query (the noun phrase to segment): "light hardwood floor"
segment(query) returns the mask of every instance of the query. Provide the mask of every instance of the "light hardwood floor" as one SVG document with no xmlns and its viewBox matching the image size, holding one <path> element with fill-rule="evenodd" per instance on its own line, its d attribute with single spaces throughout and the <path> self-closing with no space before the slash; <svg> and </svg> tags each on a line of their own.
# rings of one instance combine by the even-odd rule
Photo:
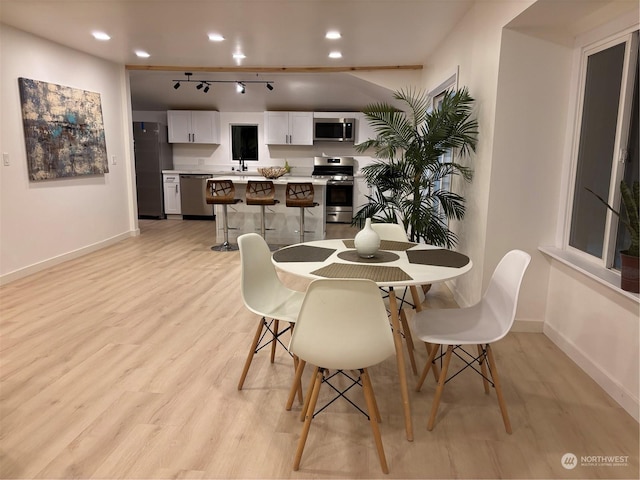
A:
<svg viewBox="0 0 640 480">
<path fill-rule="evenodd" d="M 299 472 L 292 472 L 293 457 L 301 427 L 297 402 L 290 413 L 284 407 L 293 371 L 289 357 L 281 350 L 271 365 L 266 351 L 256 356 L 242 391 L 235 389 L 257 320 L 242 304 L 239 288 L 239 254 L 211 252 L 214 223 L 199 221 L 142 221 L 140 236 L 0 287 L 0 478 L 214 478 L 219 479 L 318 478 L 638 478 L 638 424 L 542 334 L 512 333 L 494 346 L 514 434 L 505 433 L 494 392 L 485 396 L 481 378 L 465 372 L 446 386 L 433 432 L 425 430 L 434 389 L 431 375 L 419 394 L 410 387 L 415 442 L 406 441 L 394 358 L 370 370 L 382 418 L 381 431 L 391 475 L 381 473 L 368 421 L 345 402 L 337 402 L 313 421 Z M 570 471 L 561 466 L 561 457 L 570 451 L 579 457 L 605 455 L 629 456 L 627 466 L 580 465 Z M 436 286 L 427 294 L 426 307 L 451 306 L 451 296 L 445 287 Z M 305 282 L 284 276 L 287 284 L 304 290 Z M 417 348 L 420 368 L 426 359 L 425 348 Z M 348 228 L 333 235 L 352 236 Z M 354 401 L 362 401 L 361 392 L 353 392 Z"/>
</svg>

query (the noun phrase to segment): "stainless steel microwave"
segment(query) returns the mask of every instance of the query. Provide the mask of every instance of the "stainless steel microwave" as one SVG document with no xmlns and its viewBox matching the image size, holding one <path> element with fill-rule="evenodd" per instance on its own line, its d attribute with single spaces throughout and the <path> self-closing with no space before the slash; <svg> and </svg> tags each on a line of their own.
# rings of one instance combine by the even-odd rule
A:
<svg viewBox="0 0 640 480">
<path fill-rule="evenodd" d="M 354 142 L 355 130 L 355 118 L 314 118 L 314 141 L 350 142 Z"/>
</svg>

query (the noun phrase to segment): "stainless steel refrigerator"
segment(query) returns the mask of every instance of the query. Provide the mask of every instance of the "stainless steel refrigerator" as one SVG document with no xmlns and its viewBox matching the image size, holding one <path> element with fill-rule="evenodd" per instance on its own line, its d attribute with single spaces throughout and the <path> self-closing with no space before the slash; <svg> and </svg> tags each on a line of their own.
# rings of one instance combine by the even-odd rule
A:
<svg viewBox="0 0 640 480">
<path fill-rule="evenodd" d="M 160 218 L 165 218 L 163 191 L 163 185 L 162 170 L 173 169 L 172 145 L 167 142 L 167 126 L 160 123 L 148 122 L 133 122 L 136 179 L 138 214 L 139 218 L 151 217 Z"/>
</svg>

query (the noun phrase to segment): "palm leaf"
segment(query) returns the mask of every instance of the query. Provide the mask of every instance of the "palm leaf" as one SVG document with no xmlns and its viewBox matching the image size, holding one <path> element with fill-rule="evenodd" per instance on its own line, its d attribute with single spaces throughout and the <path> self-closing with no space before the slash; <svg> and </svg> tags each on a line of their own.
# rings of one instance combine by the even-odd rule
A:
<svg viewBox="0 0 640 480">
<path fill-rule="evenodd" d="M 429 110 L 431 98 L 423 92 L 413 89 L 394 92 L 394 98 L 407 106 L 402 112 L 387 103 L 376 103 L 365 108 L 364 114 L 376 133 L 376 138 L 357 145 L 356 150 L 362 153 L 369 149 L 373 149 L 378 160 L 362 169 L 365 180 L 374 187 L 368 204 L 359 209 L 354 218 L 354 224 L 361 224 L 368 216 L 376 221 L 402 221 L 412 241 L 421 241 L 451 248 L 457 241 L 457 237 L 448 227 L 449 219 L 463 219 L 465 212 L 465 204 L 463 196 L 440 189 L 441 181 L 449 176 L 460 175 L 466 182 L 472 179 L 472 170 L 458 161 L 443 161 L 443 154 L 455 150 L 460 157 L 471 154 L 477 147 L 478 123 L 472 116 L 473 99 L 466 89 L 445 92 L 441 107 L 436 110 Z"/>
</svg>

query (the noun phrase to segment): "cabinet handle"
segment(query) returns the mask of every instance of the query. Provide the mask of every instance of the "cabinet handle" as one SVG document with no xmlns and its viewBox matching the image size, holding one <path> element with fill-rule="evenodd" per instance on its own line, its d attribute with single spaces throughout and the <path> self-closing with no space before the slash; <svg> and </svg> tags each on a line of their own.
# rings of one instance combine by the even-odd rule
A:
<svg viewBox="0 0 640 480">
<path fill-rule="evenodd" d="M 175 187 L 175 192 L 176 194 L 179 193 L 178 190 L 178 184 L 176 184 Z"/>
<path fill-rule="evenodd" d="M 196 143 L 195 142 L 195 133 L 192 133 L 192 142 Z"/>
</svg>

